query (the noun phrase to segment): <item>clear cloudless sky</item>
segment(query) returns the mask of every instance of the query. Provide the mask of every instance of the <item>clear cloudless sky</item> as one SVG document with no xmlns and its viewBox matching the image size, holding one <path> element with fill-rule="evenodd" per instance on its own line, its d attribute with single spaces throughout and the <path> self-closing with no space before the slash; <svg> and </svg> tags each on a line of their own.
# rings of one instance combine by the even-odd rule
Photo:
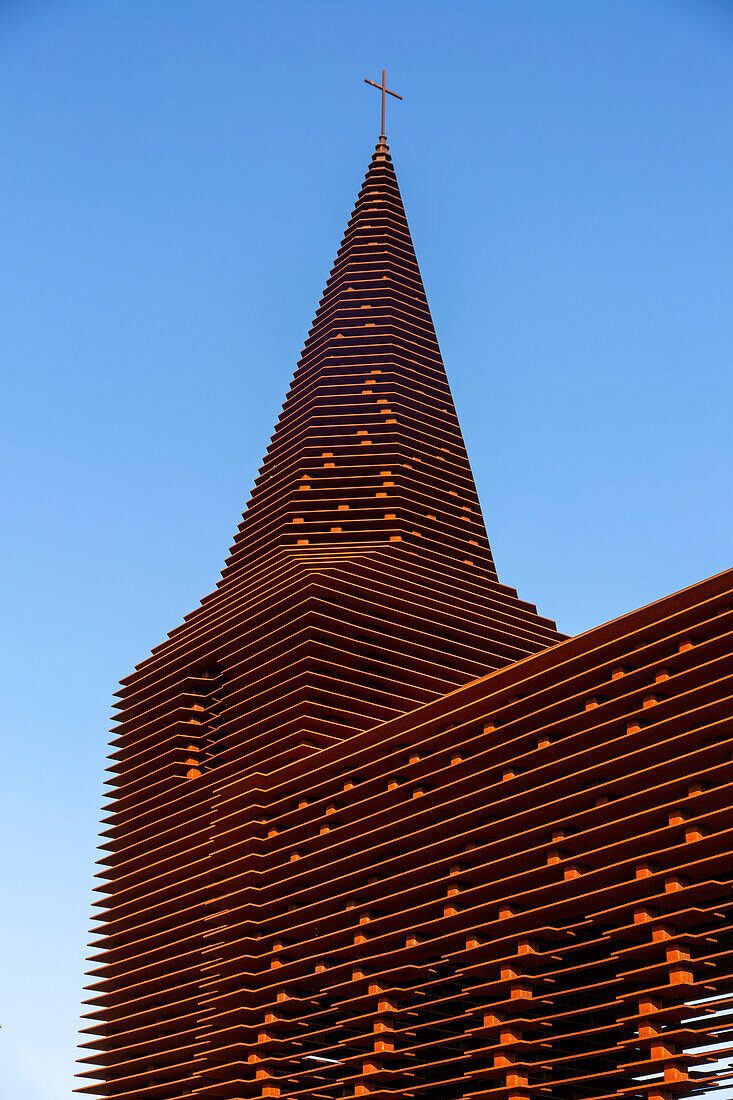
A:
<svg viewBox="0 0 733 1100">
<path fill-rule="evenodd" d="M 70 1096 L 110 706 L 116 683 L 215 585 L 378 134 L 379 95 L 362 83 L 387 68 L 389 83 L 406 98 L 389 104 L 388 136 L 501 578 L 570 633 L 579 632 L 731 566 L 732 535 L 733 7 L 724 0 L 309 0 L 64 0 L 4 0 L 0 7 L 0 354 L 2 366 L 2 624 L 3 722 L 0 1094 L 10 1100 L 56 1100 Z"/>
</svg>

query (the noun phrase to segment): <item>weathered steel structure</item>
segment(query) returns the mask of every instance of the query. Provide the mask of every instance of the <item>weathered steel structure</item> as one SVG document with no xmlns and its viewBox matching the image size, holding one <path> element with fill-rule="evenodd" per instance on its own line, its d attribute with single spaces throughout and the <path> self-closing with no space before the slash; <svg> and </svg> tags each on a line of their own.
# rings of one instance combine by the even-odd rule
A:
<svg viewBox="0 0 733 1100">
<path fill-rule="evenodd" d="M 702 1092 L 723 1075 L 703 1048 L 725 1047 L 733 985 L 733 893 L 733 571 L 569 640 L 497 577 L 386 141 L 381 135 L 218 588 L 123 683 L 111 761 L 99 919 L 86 1038 L 86 1094 L 128 1100 L 369 1097 L 373 1100 L 676 1098 Z"/>
</svg>

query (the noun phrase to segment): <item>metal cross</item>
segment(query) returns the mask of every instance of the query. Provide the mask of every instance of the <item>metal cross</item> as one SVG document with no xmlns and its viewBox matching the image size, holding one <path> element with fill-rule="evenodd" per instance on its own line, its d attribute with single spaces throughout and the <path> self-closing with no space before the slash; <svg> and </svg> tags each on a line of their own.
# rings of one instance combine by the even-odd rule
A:
<svg viewBox="0 0 733 1100">
<path fill-rule="evenodd" d="M 365 79 L 366 83 L 380 90 L 382 94 L 381 101 L 381 137 L 385 137 L 385 112 L 386 94 L 390 94 L 396 98 L 402 100 L 402 96 L 386 87 L 386 70 L 382 70 L 382 83 L 378 84 L 366 78 Z"/>
</svg>

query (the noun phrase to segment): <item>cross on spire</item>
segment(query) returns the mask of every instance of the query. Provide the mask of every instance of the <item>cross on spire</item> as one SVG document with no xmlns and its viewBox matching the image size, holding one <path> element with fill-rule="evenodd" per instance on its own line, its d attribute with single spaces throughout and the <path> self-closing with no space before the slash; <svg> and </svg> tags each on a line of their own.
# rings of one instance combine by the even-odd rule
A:
<svg viewBox="0 0 733 1100">
<path fill-rule="evenodd" d="M 381 138 L 386 138 L 385 127 L 385 114 L 386 94 L 390 94 L 396 98 L 402 100 L 402 96 L 386 87 L 386 70 L 382 70 L 382 83 L 378 84 L 366 78 L 364 82 L 380 90 L 382 94 L 381 97 Z"/>
</svg>

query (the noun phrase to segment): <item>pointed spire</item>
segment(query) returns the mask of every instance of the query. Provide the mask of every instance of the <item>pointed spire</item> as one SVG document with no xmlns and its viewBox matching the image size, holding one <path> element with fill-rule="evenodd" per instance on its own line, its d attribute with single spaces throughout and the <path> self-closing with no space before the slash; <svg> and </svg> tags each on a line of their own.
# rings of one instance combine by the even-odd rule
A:
<svg viewBox="0 0 733 1100">
<path fill-rule="evenodd" d="M 423 555 L 481 568 L 493 580 L 496 576 L 468 458 L 450 392 L 388 145 L 383 134 L 378 141 L 319 306 L 228 563 L 234 571 L 275 546 L 322 550 L 398 542 L 418 547 Z"/>
<path fill-rule="evenodd" d="M 389 153 L 389 147 L 385 135 L 380 135 L 373 157 L 373 162 L 377 162 L 387 160 L 391 161 L 391 157 Z"/>
</svg>

